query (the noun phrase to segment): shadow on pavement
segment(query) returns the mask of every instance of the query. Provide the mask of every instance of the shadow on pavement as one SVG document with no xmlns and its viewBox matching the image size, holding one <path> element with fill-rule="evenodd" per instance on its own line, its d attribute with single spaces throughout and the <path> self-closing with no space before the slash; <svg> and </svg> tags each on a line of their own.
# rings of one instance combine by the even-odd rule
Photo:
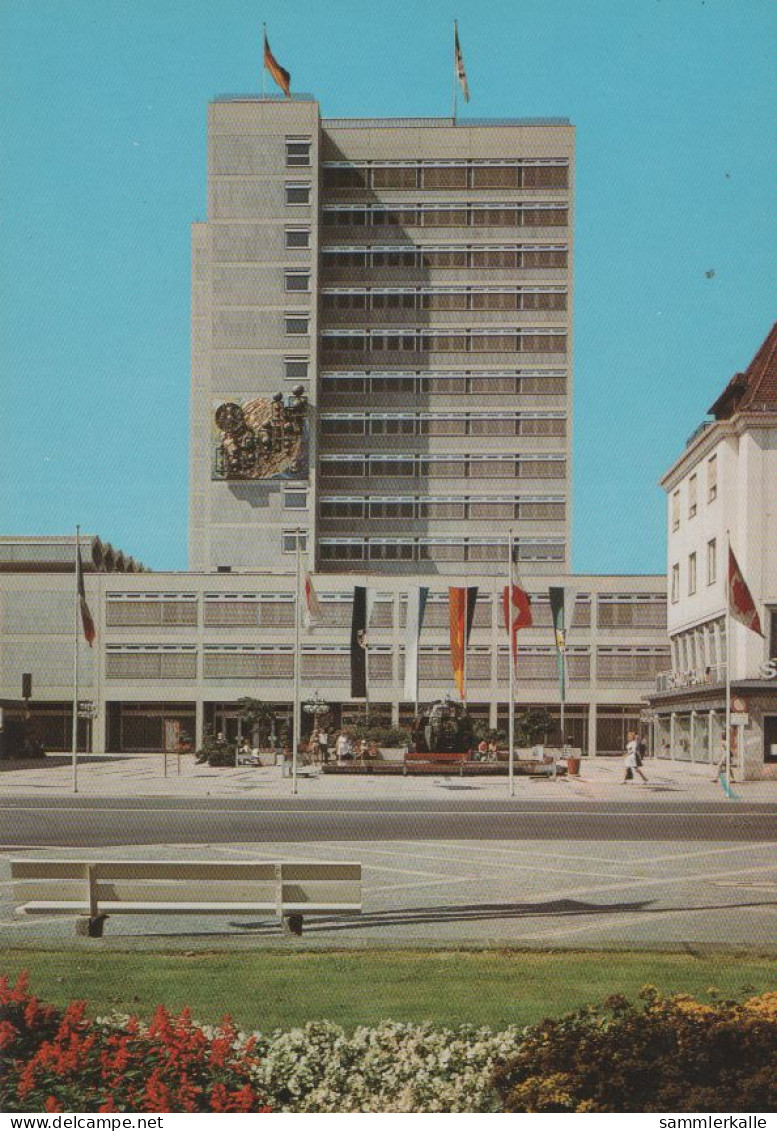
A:
<svg viewBox="0 0 777 1131">
<path fill-rule="evenodd" d="M 469 922 L 550 916 L 569 916 L 639 911 L 644 910 L 649 906 L 648 900 L 604 905 L 562 899 L 537 903 L 514 904 L 500 903 L 460 905 L 446 905 L 437 907 L 400 909 L 365 914 L 353 919 L 318 917 L 311 917 L 305 921 L 305 931 L 340 931 L 374 927 L 401 926 L 412 924 L 427 924 Z M 237 928 L 248 929 L 258 928 L 261 924 L 235 923 L 229 925 Z"/>
</svg>

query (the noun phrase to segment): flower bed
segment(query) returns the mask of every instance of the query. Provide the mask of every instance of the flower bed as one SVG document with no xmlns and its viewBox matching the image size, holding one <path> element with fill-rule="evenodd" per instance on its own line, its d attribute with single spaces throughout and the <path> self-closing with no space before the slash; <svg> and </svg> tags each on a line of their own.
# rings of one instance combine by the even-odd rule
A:
<svg viewBox="0 0 777 1131">
<path fill-rule="evenodd" d="M 207 1033 L 185 1013 L 174 1019 L 160 1006 L 149 1025 L 141 1025 L 136 1018 L 126 1018 L 122 1024 L 92 1020 L 86 1017 L 85 1002 L 72 1002 L 63 1013 L 41 1004 L 30 993 L 24 974 L 13 987 L 0 978 L 0 1111 L 253 1112 L 269 1110 L 255 1084 L 255 1041 L 241 1040 L 228 1020 L 218 1029 Z"/>
<path fill-rule="evenodd" d="M 185 1012 L 175 1019 L 160 1007 L 148 1025 L 127 1016 L 88 1020 L 83 1003 L 75 1002 L 61 1013 L 31 997 L 25 978 L 12 988 L 0 979 L 0 1109 L 6 1111 L 235 1111 L 338 1112 L 771 1111 L 777 1104 L 773 1058 L 777 1040 L 777 992 L 744 1001 L 701 1003 L 684 994 L 666 998 L 647 987 L 637 1007 L 618 996 L 558 1020 L 502 1031 L 387 1022 L 349 1032 L 325 1020 L 269 1035 L 239 1033 L 227 1019 L 218 1027 L 196 1025 Z"/>
<path fill-rule="evenodd" d="M 663 997 L 651 986 L 641 991 L 642 1004 L 636 1007 L 620 996 L 611 997 L 602 1008 L 589 1008 L 557 1021 L 546 1021 L 525 1031 L 514 1055 L 498 1067 L 493 1079 L 506 1112 L 772 1112 L 777 1106 L 777 1079 L 775 1053 L 777 1046 L 777 992 L 767 993 L 740 1003 L 728 1001 L 703 1004 L 684 994 Z"/>
</svg>

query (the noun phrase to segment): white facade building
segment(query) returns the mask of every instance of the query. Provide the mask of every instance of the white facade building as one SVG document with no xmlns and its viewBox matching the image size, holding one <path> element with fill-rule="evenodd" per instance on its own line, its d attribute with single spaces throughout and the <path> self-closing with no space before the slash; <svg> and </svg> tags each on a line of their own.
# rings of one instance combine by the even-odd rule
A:
<svg viewBox="0 0 777 1131">
<path fill-rule="evenodd" d="M 738 751 L 739 772 L 743 777 L 777 776 L 777 682 L 769 662 L 777 656 L 777 329 L 775 325 L 745 373 L 737 374 L 709 410 L 713 418 L 696 430 L 684 452 L 660 481 L 667 492 L 667 599 L 672 668 L 658 678 L 656 747 L 674 757 L 717 762 L 722 744 L 726 664 L 731 663 L 732 701 L 736 714 L 748 714 L 751 721 L 732 737 Z M 732 619 L 730 641 L 726 641 L 727 552 L 728 540 L 755 602 L 764 632 L 763 639 Z"/>
</svg>

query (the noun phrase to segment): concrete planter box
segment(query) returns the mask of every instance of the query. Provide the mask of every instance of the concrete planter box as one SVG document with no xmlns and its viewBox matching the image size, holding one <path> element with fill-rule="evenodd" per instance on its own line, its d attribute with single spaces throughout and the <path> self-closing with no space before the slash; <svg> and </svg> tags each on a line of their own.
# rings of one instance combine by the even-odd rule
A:
<svg viewBox="0 0 777 1131">
<path fill-rule="evenodd" d="M 389 762 L 403 762 L 407 751 L 407 747 L 397 747 L 393 748 L 383 747 L 379 747 L 379 752 L 381 760 Z"/>
</svg>

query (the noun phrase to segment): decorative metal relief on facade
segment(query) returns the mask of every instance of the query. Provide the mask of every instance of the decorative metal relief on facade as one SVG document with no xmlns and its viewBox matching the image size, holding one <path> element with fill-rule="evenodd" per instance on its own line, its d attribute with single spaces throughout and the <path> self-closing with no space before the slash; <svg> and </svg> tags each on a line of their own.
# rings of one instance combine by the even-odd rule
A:
<svg viewBox="0 0 777 1131">
<path fill-rule="evenodd" d="M 307 479 L 309 472 L 309 440 L 308 399 L 303 386 L 297 385 L 289 398 L 278 392 L 271 399 L 259 398 L 240 404 L 234 401 L 214 403 L 214 457 L 212 478 L 230 480 Z"/>
</svg>

